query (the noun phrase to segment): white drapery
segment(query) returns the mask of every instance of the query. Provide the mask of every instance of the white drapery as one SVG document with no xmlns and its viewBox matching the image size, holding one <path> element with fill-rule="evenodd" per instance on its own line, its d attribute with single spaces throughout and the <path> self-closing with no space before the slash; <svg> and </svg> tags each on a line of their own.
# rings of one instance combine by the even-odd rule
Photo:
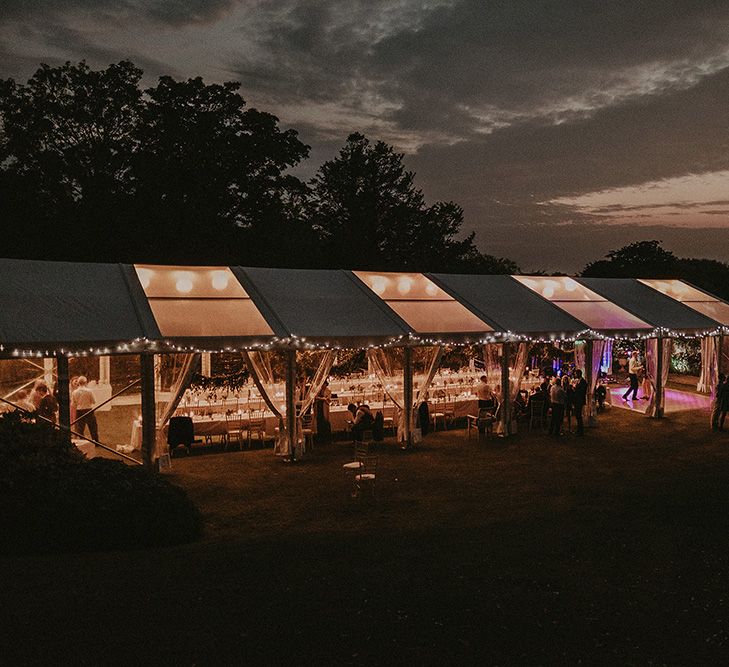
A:
<svg viewBox="0 0 729 667">
<path fill-rule="evenodd" d="M 304 388 L 301 399 L 301 404 L 297 421 L 297 433 L 296 437 L 297 449 L 296 456 L 299 457 L 305 453 L 306 440 L 303 436 L 303 429 L 301 415 L 304 415 L 311 407 L 316 397 L 319 393 L 328 377 L 336 356 L 336 352 L 332 350 L 326 350 L 322 354 L 318 364 L 310 382 L 304 382 Z"/>
<path fill-rule="evenodd" d="M 174 361 L 172 367 L 162 371 L 162 355 L 155 355 L 155 375 L 161 389 L 166 389 L 170 392 L 166 401 L 156 401 L 156 430 L 154 459 L 158 459 L 162 455 L 168 453 L 168 446 L 165 431 L 165 427 L 177 408 L 195 373 L 199 369 L 200 353 L 186 353 L 188 354 L 170 355 Z"/>
<path fill-rule="evenodd" d="M 520 390 L 528 360 L 529 344 L 525 342 L 521 342 L 517 344 L 509 344 L 512 354 L 510 358 L 509 371 L 509 399 L 505 406 L 502 399 L 501 410 L 507 410 L 506 419 L 499 420 L 499 424 L 498 428 L 503 431 L 504 425 L 508 423 L 506 427 L 509 435 L 515 432 L 512 406 Z"/>
<path fill-rule="evenodd" d="M 393 403 L 397 411 L 397 436 L 398 442 L 404 442 L 406 433 L 405 424 L 405 413 L 409 413 L 411 421 L 411 433 L 413 425 L 412 420 L 413 408 L 426 398 L 428 390 L 439 367 L 443 352 L 443 346 L 424 346 L 413 349 L 413 367 L 414 385 L 417 384 L 417 390 L 414 394 L 414 403 L 407 412 L 404 408 L 404 397 L 399 391 L 395 390 L 398 378 L 404 373 L 403 352 L 400 348 L 370 348 L 367 352 L 369 362 L 379 381 L 382 385 L 384 391 Z"/>
<path fill-rule="evenodd" d="M 585 375 L 586 371 L 586 351 L 587 345 L 585 340 L 579 340 L 575 341 L 574 350 L 574 356 L 575 368 L 581 370 Z"/>
<path fill-rule="evenodd" d="M 504 349 L 504 343 L 493 343 L 485 344 L 483 350 L 484 360 L 489 380 L 489 386 L 498 390 L 499 402 L 497 417 L 496 433 L 500 435 L 507 435 L 514 432 L 512 420 L 513 411 L 511 407 L 519 392 L 528 361 L 529 344 L 525 342 L 510 343 L 510 350 L 508 373 L 508 400 L 504 400 L 502 388 L 502 360 Z M 498 378 L 498 384 L 493 383 L 494 378 Z"/>
<path fill-rule="evenodd" d="M 401 380 L 403 370 L 402 359 L 402 351 L 391 348 L 386 349 L 380 348 L 371 348 L 367 350 L 367 358 L 373 371 L 382 385 L 383 391 L 397 409 L 398 413 L 402 411 L 403 403 L 403 395 L 397 384 L 397 375 L 399 372 Z"/>
<path fill-rule="evenodd" d="M 501 392 L 501 366 L 502 344 L 498 343 L 488 343 L 483 345 L 483 352 L 484 370 L 487 377 L 487 385 L 499 395 Z"/>
<path fill-rule="evenodd" d="M 602 361 L 608 342 L 604 340 L 594 340 L 592 343 L 592 358 L 589 360 L 591 373 L 589 374 L 588 393 L 588 423 L 593 426 L 596 424 L 597 412 L 597 403 L 595 400 L 595 390 L 600 379 Z"/>
<path fill-rule="evenodd" d="M 274 373 L 272 361 L 275 351 L 248 351 L 244 350 L 242 354 L 251 377 L 267 407 L 273 414 L 277 420 L 278 426 L 274 444 L 274 454 L 281 456 L 287 456 L 291 454 L 286 426 L 286 414 L 285 403 L 281 409 L 276 405 L 275 388 L 278 383 L 279 387 L 282 382 L 277 382 Z"/>
<path fill-rule="evenodd" d="M 672 340 L 669 338 L 662 339 L 661 372 L 661 389 L 660 396 L 657 395 L 656 386 L 656 382 L 658 366 L 658 338 L 650 338 L 646 343 L 646 373 L 652 388 L 651 395 L 645 410 L 645 414 L 652 417 L 661 416 L 664 409 L 665 403 L 665 386 L 667 381 L 670 368 L 670 363 L 672 347 Z"/>
<path fill-rule="evenodd" d="M 719 338 L 716 336 L 706 336 L 701 339 L 701 371 L 699 380 L 697 386 L 697 391 L 708 394 L 713 394 L 718 381 L 719 365 Z"/>
<path fill-rule="evenodd" d="M 425 366 L 425 372 L 422 377 L 418 375 L 418 387 L 414 402 L 416 406 L 422 401 L 427 399 L 427 393 L 435 375 L 439 368 L 443 353 L 443 346 L 426 347 L 418 348 L 418 356 L 422 357 L 421 360 Z"/>
</svg>

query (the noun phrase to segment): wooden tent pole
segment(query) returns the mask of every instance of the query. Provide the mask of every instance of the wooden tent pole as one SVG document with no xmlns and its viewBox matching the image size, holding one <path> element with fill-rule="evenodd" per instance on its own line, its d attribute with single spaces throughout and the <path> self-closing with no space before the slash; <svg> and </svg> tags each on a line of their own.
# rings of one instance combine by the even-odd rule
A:
<svg viewBox="0 0 729 667">
<path fill-rule="evenodd" d="M 413 370 L 412 349 L 409 345 L 404 348 L 403 379 L 403 408 L 405 412 L 404 423 L 404 439 L 403 448 L 409 448 L 412 444 L 412 425 L 413 403 Z"/>
<path fill-rule="evenodd" d="M 655 399 L 655 418 L 664 418 L 664 393 L 665 389 L 663 385 L 662 374 L 663 376 L 663 356 L 664 340 L 662 336 L 658 335 L 656 339 L 657 340 L 656 351 L 657 349 L 656 367 L 655 390 L 656 394 Z"/>
<path fill-rule="evenodd" d="M 143 462 L 146 467 L 151 467 L 155 465 L 156 421 L 155 384 L 155 374 L 154 370 L 155 362 L 154 354 L 146 353 L 140 355 L 141 391 L 142 431 L 142 446 Z"/>
<path fill-rule="evenodd" d="M 69 373 L 69 364 L 68 357 L 58 352 L 56 355 L 57 379 L 56 396 L 59 406 L 59 424 L 61 428 L 61 432 L 70 438 L 70 396 Z"/>
<path fill-rule="evenodd" d="M 511 410 L 510 371 L 509 367 L 510 361 L 510 343 L 502 342 L 501 367 L 501 437 L 507 437 L 511 435 Z"/>
<path fill-rule="evenodd" d="M 286 384 L 285 388 L 286 396 L 286 428 L 291 462 L 295 461 L 296 457 L 296 379 L 296 351 L 294 348 L 286 349 Z"/>
</svg>

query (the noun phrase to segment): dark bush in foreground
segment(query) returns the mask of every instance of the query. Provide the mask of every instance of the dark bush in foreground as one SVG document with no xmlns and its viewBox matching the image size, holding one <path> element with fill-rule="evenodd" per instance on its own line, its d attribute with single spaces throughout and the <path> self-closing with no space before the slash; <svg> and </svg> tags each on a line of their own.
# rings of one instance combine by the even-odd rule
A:
<svg viewBox="0 0 729 667">
<path fill-rule="evenodd" d="M 200 515 L 183 490 L 173 485 L 161 476 L 141 468 L 130 467 L 120 462 L 102 459 L 86 460 L 53 429 L 13 415 L 0 416 L 0 549 L 5 553 L 102 550 L 160 546 L 190 541 L 199 537 L 201 530 Z"/>
</svg>

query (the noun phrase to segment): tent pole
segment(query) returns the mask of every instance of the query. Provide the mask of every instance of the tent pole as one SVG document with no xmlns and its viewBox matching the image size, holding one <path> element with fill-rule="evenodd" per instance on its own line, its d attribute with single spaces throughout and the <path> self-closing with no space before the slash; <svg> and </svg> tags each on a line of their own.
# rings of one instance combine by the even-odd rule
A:
<svg viewBox="0 0 729 667">
<path fill-rule="evenodd" d="M 510 372 L 509 368 L 510 360 L 510 343 L 502 342 L 501 367 L 501 437 L 507 437 L 511 435 L 511 411 Z"/>
<path fill-rule="evenodd" d="M 663 356 L 664 340 L 662 336 L 658 335 L 656 348 L 657 352 L 656 365 L 656 369 L 655 390 L 656 394 L 655 399 L 655 418 L 664 418 L 664 388 L 662 379 L 663 371 Z"/>
<path fill-rule="evenodd" d="M 717 367 L 717 373 L 724 373 L 723 366 L 723 351 L 724 335 L 721 333 L 718 337 L 718 344 Z"/>
<path fill-rule="evenodd" d="M 140 355 L 141 385 L 142 434 L 142 450 L 144 465 L 149 468 L 154 465 L 155 444 L 156 440 L 156 415 L 155 392 L 155 359 L 154 354 L 147 353 Z"/>
<path fill-rule="evenodd" d="M 296 353 L 295 348 L 286 349 L 286 426 L 291 462 L 295 461 L 296 457 Z"/>
<path fill-rule="evenodd" d="M 401 446 L 404 448 L 410 447 L 412 443 L 412 425 L 413 403 L 413 372 L 412 349 L 409 345 L 404 348 L 403 379 L 403 408 L 405 412 L 404 423 L 404 441 Z"/>
<path fill-rule="evenodd" d="M 62 433 L 70 438 L 70 411 L 69 362 L 67 357 L 63 354 L 57 352 L 56 356 L 57 376 L 57 385 L 56 389 L 59 408 L 59 423 Z"/>
<path fill-rule="evenodd" d="M 590 339 L 586 340 L 585 355 L 585 367 L 584 372 L 588 389 L 586 399 L 586 413 L 585 417 L 588 426 L 596 426 L 596 419 L 593 414 L 594 402 L 594 391 L 590 389 L 593 385 L 593 374 L 594 362 L 593 358 L 594 350 L 594 341 Z"/>
</svg>

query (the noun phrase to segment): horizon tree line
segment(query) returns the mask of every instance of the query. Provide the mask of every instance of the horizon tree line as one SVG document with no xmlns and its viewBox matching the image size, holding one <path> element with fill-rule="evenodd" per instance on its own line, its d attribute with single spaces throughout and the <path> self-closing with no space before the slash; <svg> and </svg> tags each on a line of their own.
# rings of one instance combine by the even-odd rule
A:
<svg viewBox="0 0 729 667">
<path fill-rule="evenodd" d="M 517 263 L 481 252 L 475 244 L 475 233 L 463 234 L 463 209 L 451 200 L 428 204 L 399 153 L 383 141 L 372 141 L 358 132 L 350 133 L 338 155 L 322 165 L 308 182 L 291 173 L 310 153 L 294 129 L 282 129 L 276 116 L 247 106 L 239 92 L 240 83 L 207 84 L 199 77 L 179 81 L 163 75 L 154 87 L 141 88 L 142 70 L 127 60 L 94 71 L 83 61 L 54 67 L 42 64 L 24 85 L 10 79 L 0 80 L 0 218 L 3 222 L 3 257 L 51 260 L 204 264 L 486 273 L 519 273 Z M 584 276 L 682 277 L 729 298 L 729 265 L 713 260 L 679 259 L 654 240 L 628 245 L 585 267 Z"/>
</svg>

